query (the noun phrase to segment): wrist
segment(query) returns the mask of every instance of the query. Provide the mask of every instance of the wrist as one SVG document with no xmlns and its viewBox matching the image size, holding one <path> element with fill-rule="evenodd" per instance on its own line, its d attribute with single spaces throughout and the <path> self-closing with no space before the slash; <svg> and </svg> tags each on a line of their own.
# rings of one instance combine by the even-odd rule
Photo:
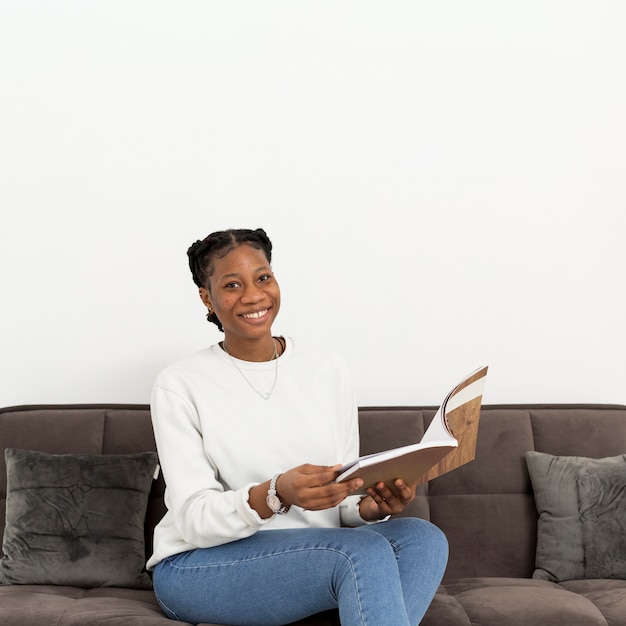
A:
<svg viewBox="0 0 626 626">
<path fill-rule="evenodd" d="M 290 510 L 290 505 L 285 504 L 278 493 L 277 484 L 278 480 L 283 474 L 276 474 L 270 481 L 266 498 L 266 504 L 273 514 L 281 515 L 286 513 Z"/>
<path fill-rule="evenodd" d="M 249 491 L 248 503 L 251 508 L 257 512 L 262 519 L 267 519 L 274 516 L 274 514 L 268 506 L 266 502 L 266 499 L 270 481 L 268 480 L 264 482 L 254 485 Z"/>
</svg>

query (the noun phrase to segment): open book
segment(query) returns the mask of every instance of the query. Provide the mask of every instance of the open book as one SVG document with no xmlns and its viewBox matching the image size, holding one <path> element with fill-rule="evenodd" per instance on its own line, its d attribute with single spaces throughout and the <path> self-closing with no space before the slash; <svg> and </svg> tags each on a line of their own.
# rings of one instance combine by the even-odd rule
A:
<svg viewBox="0 0 626 626">
<path fill-rule="evenodd" d="M 485 380 L 488 367 L 484 366 L 469 374 L 448 393 L 420 442 L 385 451 L 363 456 L 343 466 L 335 482 L 340 482 L 350 478 L 361 477 L 364 482 L 363 486 L 357 493 L 366 494 L 366 488 L 378 482 L 385 482 L 394 491 L 393 480 L 401 478 L 410 485 L 425 482 L 450 471 L 474 459 L 481 403 Z"/>
</svg>

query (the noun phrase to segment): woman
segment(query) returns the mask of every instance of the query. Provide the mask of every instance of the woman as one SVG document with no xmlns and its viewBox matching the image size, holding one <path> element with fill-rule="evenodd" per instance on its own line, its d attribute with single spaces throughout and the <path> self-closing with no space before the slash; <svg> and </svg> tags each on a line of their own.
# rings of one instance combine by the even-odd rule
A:
<svg viewBox="0 0 626 626">
<path fill-rule="evenodd" d="M 397 496 L 382 482 L 363 496 L 350 495 L 362 485 L 360 479 L 334 483 L 340 464 L 358 456 L 358 414 L 345 363 L 326 349 L 286 337 L 272 335 L 272 326 L 280 308 L 281 292 L 271 268 L 272 245 L 263 229 L 219 231 L 192 245 L 188 251 L 190 269 L 210 319 L 224 334 L 223 341 L 171 365 L 157 377 L 151 401 L 155 437 L 167 488 L 165 498 L 168 511 L 155 530 L 154 553 L 148 562 L 159 604 L 168 617 L 193 623 L 206 622 L 245 626 L 286 624 L 338 606 L 342 625 L 403 626 L 419 624 L 444 573 L 448 545 L 442 533 L 430 523 L 414 518 L 386 520 L 391 514 L 398 513 L 415 497 L 415 487 L 396 480 Z"/>
</svg>

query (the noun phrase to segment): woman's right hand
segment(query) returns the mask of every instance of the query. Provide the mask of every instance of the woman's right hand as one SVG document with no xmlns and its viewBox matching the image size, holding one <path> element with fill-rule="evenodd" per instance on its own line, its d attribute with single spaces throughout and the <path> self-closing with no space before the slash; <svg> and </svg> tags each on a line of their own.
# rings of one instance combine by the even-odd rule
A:
<svg viewBox="0 0 626 626">
<path fill-rule="evenodd" d="M 321 466 L 309 464 L 304 464 L 289 470 L 280 475 L 276 484 L 276 491 L 282 502 L 286 505 L 296 505 L 307 510 L 324 510 L 336 506 L 352 493 L 362 486 L 362 479 L 355 479 L 339 483 L 334 483 L 341 465 L 331 466 Z"/>
</svg>

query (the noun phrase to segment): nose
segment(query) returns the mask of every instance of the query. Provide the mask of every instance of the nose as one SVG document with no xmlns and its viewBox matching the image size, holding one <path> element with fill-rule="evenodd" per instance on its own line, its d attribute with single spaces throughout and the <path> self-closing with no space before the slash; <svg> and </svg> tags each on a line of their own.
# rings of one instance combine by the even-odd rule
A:
<svg viewBox="0 0 626 626">
<path fill-rule="evenodd" d="M 255 282 L 250 284 L 246 285 L 242 296 L 242 301 L 248 303 L 254 303 L 258 302 L 263 299 L 264 295 L 263 290 Z"/>
</svg>

